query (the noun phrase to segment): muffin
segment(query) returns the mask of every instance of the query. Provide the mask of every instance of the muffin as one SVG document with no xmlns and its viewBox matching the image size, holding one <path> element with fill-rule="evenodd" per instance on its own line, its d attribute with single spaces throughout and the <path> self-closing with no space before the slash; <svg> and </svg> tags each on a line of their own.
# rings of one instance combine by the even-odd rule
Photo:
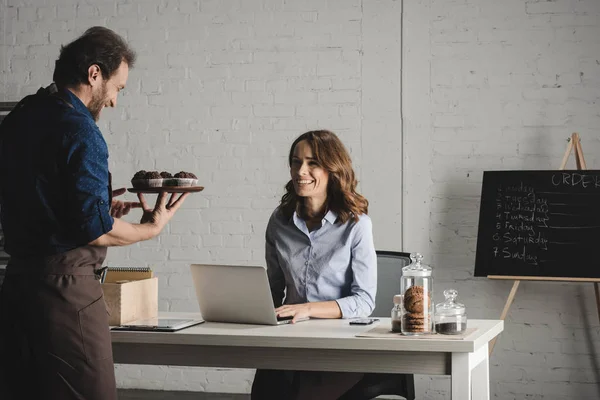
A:
<svg viewBox="0 0 600 400">
<path fill-rule="evenodd" d="M 198 180 L 196 175 L 192 173 L 183 171 L 180 171 L 174 175 L 174 177 L 177 181 L 177 186 L 194 186 L 197 184 Z"/>
<path fill-rule="evenodd" d="M 172 174 L 168 172 L 164 171 L 163 170 L 160 174 L 160 175 L 163 179 L 162 186 L 177 186 L 178 182 L 176 178 L 174 178 Z"/>
<path fill-rule="evenodd" d="M 146 187 L 145 176 L 147 172 L 147 171 L 143 170 L 139 170 L 141 171 L 136 172 L 131 180 L 132 186 L 135 188 L 141 188 Z"/>
<path fill-rule="evenodd" d="M 131 181 L 134 188 L 140 188 L 161 187 L 162 185 L 163 179 L 158 171 L 146 171 L 142 170 L 137 172 L 134 176 Z"/>
</svg>

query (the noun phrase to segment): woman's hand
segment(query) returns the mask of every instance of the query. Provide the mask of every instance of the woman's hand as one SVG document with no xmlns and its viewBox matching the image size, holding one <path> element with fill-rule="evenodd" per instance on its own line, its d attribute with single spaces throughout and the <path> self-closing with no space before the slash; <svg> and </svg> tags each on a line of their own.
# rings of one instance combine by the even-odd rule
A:
<svg viewBox="0 0 600 400">
<path fill-rule="evenodd" d="M 337 302 L 335 301 L 322 301 L 320 302 L 314 302 L 299 304 L 294 304 L 284 305 L 275 309 L 277 316 L 282 317 L 286 317 L 293 316 L 292 324 L 300 320 L 310 318 L 321 318 L 336 319 L 342 317 L 342 313 Z"/>
<path fill-rule="evenodd" d="M 305 303 L 303 304 L 298 304 L 284 305 L 280 307 L 275 309 L 275 311 L 278 317 L 286 317 L 293 316 L 291 323 L 295 323 L 299 320 L 306 319 L 311 317 L 311 303 Z"/>
</svg>

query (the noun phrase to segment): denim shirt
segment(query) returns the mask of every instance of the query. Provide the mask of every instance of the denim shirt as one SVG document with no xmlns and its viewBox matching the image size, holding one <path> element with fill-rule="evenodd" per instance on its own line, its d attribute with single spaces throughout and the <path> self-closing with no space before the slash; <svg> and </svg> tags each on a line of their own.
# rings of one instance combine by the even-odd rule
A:
<svg viewBox="0 0 600 400">
<path fill-rule="evenodd" d="M 85 245 L 111 230 L 114 222 L 110 214 L 111 197 L 108 164 L 108 146 L 87 107 L 70 90 L 63 90 L 53 94 L 52 85 L 22 100 L 0 125 L 0 218 L 5 237 L 5 251 L 13 257 L 22 258 L 38 257 L 60 253 Z"/>
<path fill-rule="evenodd" d="M 319 229 L 309 232 L 305 222 L 295 212 L 292 218 L 286 218 L 276 209 L 269 221 L 266 231 L 266 262 L 270 286 L 275 307 L 285 304 L 297 304 L 311 302 L 335 300 L 339 305 L 343 318 L 364 317 L 370 315 L 374 308 L 377 285 L 377 260 L 373 241 L 371 220 L 366 214 L 360 215 L 357 223 L 350 220 L 343 224 L 337 221 L 337 214 L 331 210 L 326 214 Z"/>
</svg>

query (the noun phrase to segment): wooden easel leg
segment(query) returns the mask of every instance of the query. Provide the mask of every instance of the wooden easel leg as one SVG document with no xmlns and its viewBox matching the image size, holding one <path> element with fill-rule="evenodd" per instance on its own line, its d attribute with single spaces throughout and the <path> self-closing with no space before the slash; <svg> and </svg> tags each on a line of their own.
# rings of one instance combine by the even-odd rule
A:
<svg viewBox="0 0 600 400">
<path fill-rule="evenodd" d="M 583 155 L 581 143 L 579 135 L 577 133 L 573 133 L 573 138 L 577 138 L 573 144 L 575 149 L 575 155 L 577 167 L 577 169 L 582 170 L 586 170 L 587 168 L 585 160 Z"/>
<path fill-rule="evenodd" d="M 520 282 L 521 281 L 518 280 L 514 281 L 513 286 L 508 297 L 500 318 L 500 319 L 504 321 L 512 304 L 513 301 L 520 283 Z M 493 351 L 497 338 L 496 336 L 490 343 L 489 350 L 489 354 L 491 355 Z"/>
<path fill-rule="evenodd" d="M 567 162 L 572 150 L 573 150 L 573 138 L 572 136 L 569 140 L 561 165 L 559 169 L 561 170 L 565 169 Z"/>
<path fill-rule="evenodd" d="M 598 282 L 594 283 L 595 293 L 597 308 L 597 309 L 599 320 L 600 323 L 600 288 Z"/>
<path fill-rule="evenodd" d="M 573 133 L 571 142 L 573 143 L 576 163 L 578 170 L 586 170 L 587 168 L 582 149 L 580 138 L 577 133 Z M 597 310 L 598 315 L 600 323 L 600 289 L 599 284 L 595 281 L 594 286 Z"/>
</svg>

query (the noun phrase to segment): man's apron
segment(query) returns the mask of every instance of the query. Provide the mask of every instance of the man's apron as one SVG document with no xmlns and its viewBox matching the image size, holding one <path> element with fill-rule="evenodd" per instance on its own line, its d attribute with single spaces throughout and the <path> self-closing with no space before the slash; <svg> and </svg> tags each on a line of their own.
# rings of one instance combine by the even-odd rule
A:
<svg viewBox="0 0 600 400">
<path fill-rule="evenodd" d="M 110 332 L 107 311 L 99 279 L 99 272 L 106 255 L 106 247 L 84 246 L 64 253 L 42 258 L 21 260 L 11 259 L 7 267 L 6 276 L 0 295 L 0 384 L 9 395 L 4 395 L 0 386 L 0 399 L 30 399 L 67 400 L 74 399 L 97 400 L 113 400 L 117 398 Z"/>
</svg>

